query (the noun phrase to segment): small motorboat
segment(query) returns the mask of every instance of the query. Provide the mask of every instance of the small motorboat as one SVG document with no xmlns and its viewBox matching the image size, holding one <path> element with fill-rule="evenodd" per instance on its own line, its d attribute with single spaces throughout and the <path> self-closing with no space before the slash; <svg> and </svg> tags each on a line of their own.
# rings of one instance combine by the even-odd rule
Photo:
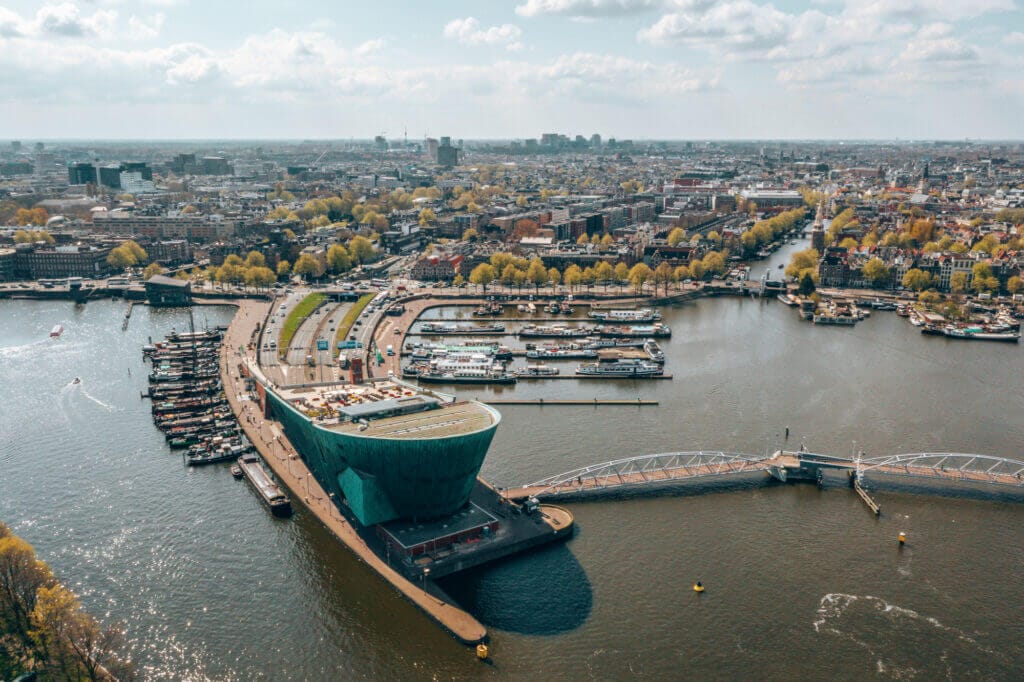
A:
<svg viewBox="0 0 1024 682">
<path fill-rule="evenodd" d="M 71 383 L 74 384 L 80 384 L 81 382 L 81 378 L 76 376 Z"/>
<path fill-rule="evenodd" d="M 237 464 L 230 467 L 230 471 L 232 475 L 235 479 L 240 479 L 244 477 L 244 473 L 241 468 Z"/>
</svg>

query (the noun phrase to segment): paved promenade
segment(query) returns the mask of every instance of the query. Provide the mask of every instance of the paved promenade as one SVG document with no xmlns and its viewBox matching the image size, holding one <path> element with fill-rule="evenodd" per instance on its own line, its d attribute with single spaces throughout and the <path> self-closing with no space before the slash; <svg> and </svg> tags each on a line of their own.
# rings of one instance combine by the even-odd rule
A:
<svg viewBox="0 0 1024 682">
<path fill-rule="evenodd" d="M 482 641 L 487 635 L 485 627 L 468 613 L 418 587 L 387 565 L 385 561 L 377 556 L 342 515 L 297 454 L 277 422 L 263 418 L 257 403 L 250 398 L 239 368 L 244 359 L 255 365 L 256 326 L 263 322 L 272 304 L 268 301 L 242 300 L 222 345 L 221 372 L 224 389 L 231 407 L 246 435 L 259 451 L 264 461 L 274 472 L 278 480 L 291 491 L 293 502 L 303 504 L 339 539 L 363 561 L 392 585 L 405 597 L 464 643 L 471 644 Z"/>
</svg>

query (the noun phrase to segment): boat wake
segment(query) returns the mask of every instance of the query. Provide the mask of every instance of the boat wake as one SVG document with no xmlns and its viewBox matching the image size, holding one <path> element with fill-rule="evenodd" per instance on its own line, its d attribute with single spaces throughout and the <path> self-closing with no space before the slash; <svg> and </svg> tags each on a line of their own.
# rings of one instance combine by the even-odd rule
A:
<svg viewBox="0 0 1024 682">
<path fill-rule="evenodd" d="M 103 408 L 109 412 L 114 412 L 118 410 L 118 408 L 92 395 L 85 390 L 81 381 L 77 377 L 64 386 L 64 390 L 74 390 L 76 387 L 82 396 Z"/>
<path fill-rule="evenodd" d="M 956 627 L 945 625 L 935 618 L 888 602 L 876 596 L 828 593 L 820 600 L 813 626 L 815 632 L 846 640 L 868 652 L 877 673 L 894 679 L 956 679 L 981 676 L 984 670 L 992 670 L 993 658 L 1004 659 L 1002 655 Z"/>
<path fill-rule="evenodd" d="M 15 346 L 0 347 L 0 359 L 17 358 L 23 355 L 31 352 L 35 349 L 47 346 L 52 341 L 49 339 L 43 339 L 29 343 Z"/>
</svg>

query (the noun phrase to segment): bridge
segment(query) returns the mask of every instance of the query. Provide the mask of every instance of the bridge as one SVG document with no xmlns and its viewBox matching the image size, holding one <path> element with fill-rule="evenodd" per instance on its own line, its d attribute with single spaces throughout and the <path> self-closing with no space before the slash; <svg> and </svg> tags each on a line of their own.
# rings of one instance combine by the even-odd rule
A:
<svg viewBox="0 0 1024 682">
<path fill-rule="evenodd" d="M 826 470 L 846 471 L 852 485 L 877 515 L 878 508 L 860 485 L 871 475 L 933 479 L 962 484 L 986 484 L 1024 490 L 1024 461 L 986 455 L 962 453 L 914 453 L 865 458 L 860 455 L 848 458 L 804 451 L 778 451 L 769 456 L 707 451 L 693 451 L 645 455 L 620 459 L 584 467 L 545 478 L 504 492 L 509 499 L 572 497 L 592 496 L 619 489 L 663 487 L 677 482 L 731 478 L 762 472 L 782 482 L 801 480 L 821 481 Z"/>
</svg>

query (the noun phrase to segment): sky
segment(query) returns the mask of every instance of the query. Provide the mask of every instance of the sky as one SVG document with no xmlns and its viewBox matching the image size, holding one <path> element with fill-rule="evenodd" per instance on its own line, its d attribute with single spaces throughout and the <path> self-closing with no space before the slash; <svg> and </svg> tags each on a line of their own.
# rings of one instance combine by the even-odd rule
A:
<svg viewBox="0 0 1024 682">
<path fill-rule="evenodd" d="M 547 132 L 639 139 L 1024 139 L 1024 14 L 1018 0 L 493 0 L 366 1 L 84 0 L 48 3 L 0 0 L 0 135 L 13 139 L 340 139 L 373 137 L 528 138 Z"/>
</svg>

